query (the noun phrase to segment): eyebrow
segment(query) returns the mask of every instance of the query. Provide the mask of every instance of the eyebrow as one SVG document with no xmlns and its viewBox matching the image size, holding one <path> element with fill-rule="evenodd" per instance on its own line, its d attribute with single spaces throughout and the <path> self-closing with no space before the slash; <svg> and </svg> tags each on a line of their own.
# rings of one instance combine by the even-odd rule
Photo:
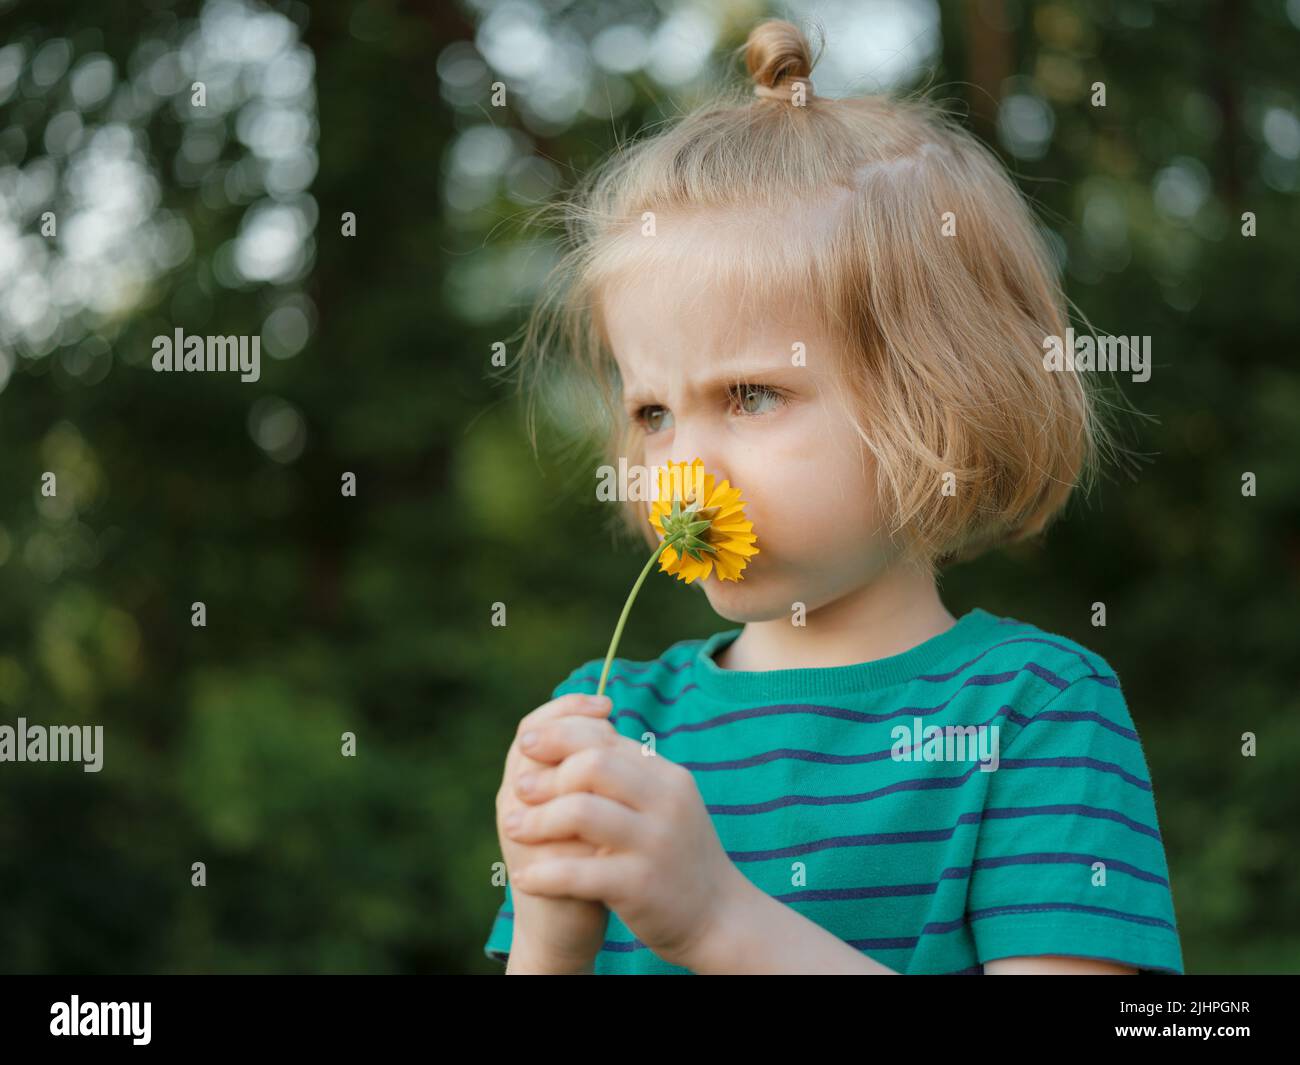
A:
<svg viewBox="0 0 1300 1065">
<path fill-rule="evenodd" d="M 698 394 L 718 391 L 722 388 L 740 383 L 762 382 L 766 379 L 783 376 L 788 370 L 800 368 L 778 364 L 764 367 L 757 366 L 735 369 L 696 383 L 688 387 L 688 394 Z M 628 406 L 638 406 L 653 403 L 654 399 L 639 389 L 624 395 L 624 403 Z"/>
</svg>

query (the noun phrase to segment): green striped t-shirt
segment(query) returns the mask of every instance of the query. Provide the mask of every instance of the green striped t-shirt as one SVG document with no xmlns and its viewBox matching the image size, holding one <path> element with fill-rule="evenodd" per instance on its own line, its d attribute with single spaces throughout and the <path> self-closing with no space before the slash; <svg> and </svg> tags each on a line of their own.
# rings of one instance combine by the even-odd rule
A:
<svg viewBox="0 0 1300 1065">
<path fill-rule="evenodd" d="M 652 662 L 615 659 L 607 686 L 615 728 L 630 738 L 653 732 L 658 754 L 690 769 L 728 856 L 757 887 L 891 969 L 908 974 L 980 973 L 991 959 L 1025 955 L 1066 955 L 1110 960 L 1146 971 L 1183 972 L 1169 876 L 1146 757 L 1115 673 L 1103 659 L 1072 640 L 975 608 L 948 631 L 896 656 L 843 667 L 765 671 L 726 671 L 712 657 L 743 631 L 738 628 L 675 644 Z M 597 974 L 686 973 L 654 955 L 612 911 L 594 969 Z M 509 886 L 484 948 L 487 956 L 503 962 L 511 946 L 513 910 Z M 553 693 L 594 693 L 604 660 L 594 659 L 575 670 Z"/>
</svg>

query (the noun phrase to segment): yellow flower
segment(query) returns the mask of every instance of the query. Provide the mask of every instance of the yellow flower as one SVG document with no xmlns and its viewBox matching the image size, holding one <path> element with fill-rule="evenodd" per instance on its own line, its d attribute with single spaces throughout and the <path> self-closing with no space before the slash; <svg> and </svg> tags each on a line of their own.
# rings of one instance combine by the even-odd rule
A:
<svg viewBox="0 0 1300 1065">
<path fill-rule="evenodd" d="M 664 547 L 660 556 L 660 570 L 688 583 L 709 575 L 716 566 L 717 579 L 740 581 L 749 558 L 759 553 L 751 522 L 745 518 L 741 492 L 724 480 L 718 485 L 714 476 L 704 471 L 702 460 L 697 458 L 690 463 L 670 463 L 660 469 L 658 498 L 651 505 L 650 523 L 670 545 Z"/>
<path fill-rule="evenodd" d="M 707 577 L 716 565 L 719 580 L 740 580 L 749 558 L 759 553 L 751 522 L 745 519 L 741 494 L 726 481 L 716 486 L 714 477 L 704 471 L 702 461 L 698 458 L 689 463 L 670 463 L 661 470 L 658 498 L 652 503 L 650 521 L 662 538 L 644 566 L 624 604 L 607 651 L 596 694 L 603 695 L 614 657 L 631 609 L 639 591 L 655 562 L 659 560 L 661 571 L 673 574 L 688 584 L 700 577 Z"/>
</svg>

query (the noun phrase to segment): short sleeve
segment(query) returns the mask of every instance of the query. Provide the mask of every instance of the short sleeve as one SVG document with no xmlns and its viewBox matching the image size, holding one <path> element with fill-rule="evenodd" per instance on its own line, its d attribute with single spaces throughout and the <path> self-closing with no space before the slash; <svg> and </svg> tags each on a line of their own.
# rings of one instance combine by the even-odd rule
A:
<svg viewBox="0 0 1300 1065">
<path fill-rule="evenodd" d="M 1183 973 L 1183 965 L 1164 846 L 1158 827 L 1155 798 L 1144 751 L 1116 677 L 1091 675 L 1072 682 L 1023 724 L 1000 751 L 998 768 L 991 773 L 971 870 L 967 917 L 980 962 L 1019 956 L 1064 955 L 1108 960 L 1129 965 L 1142 972 Z"/>
<path fill-rule="evenodd" d="M 508 958 L 512 942 L 513 922 L 513 906 L 508 882 L 505 891 L 505 899 L 497 913 L 484 947 L 484 953 L 490 959 L 505 964 Z"/>
<path fill-rule="evenodd" d="M 507 882 L 503 901 L 496 914 L 488 937 L 484 945 L 484 953 L 489 959 L 503 963 L 507 961 L 512 941 L 513 925 L 513 906 L 510 888 Z M 572 692 L 585 691 L 591 686 L 590 666 L 602 664 L 598 661 L 585 663 L 574 670 L 554 688 L 547 701 Z"/>
</svg>

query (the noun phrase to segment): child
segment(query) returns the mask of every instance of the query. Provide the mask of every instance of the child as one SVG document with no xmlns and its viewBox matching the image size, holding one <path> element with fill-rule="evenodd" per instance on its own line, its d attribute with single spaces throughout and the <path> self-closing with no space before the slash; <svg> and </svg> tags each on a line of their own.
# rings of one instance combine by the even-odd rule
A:
<svg viewBox="0 0 1300 1065">
<path fill-rule="evenodd" d="M 498 830 L 511 883 L 484 950 L 513 972 L 1182 973 L 1182 959 L 1150 773 L 1114 670 L 1082 645 L 977 607 L 955 619 L 940 601 L 934 575 L 945 564 L 1042 531 L 1107 444 L 1082 377 L 1044 367 L 1044 340 L 1067 326 L 1056 269 L 1023 202 L 989 151 L 924 105 L 879 98 L 828 100 L 812 94 L 810 48 L 795 26 L 775 19 L 757 26 L 745 46 L 754 93 L 706 107 L 616 157 L 578 197 L 558 318 L 545 303 L 529 331 L 529 368 L 548 371 L 562 350 L 606 404 L 610 454 L 647 467 L 695 460 L 742 491 L 759 549 L 740 578 L 699 580 L 715 612 L 743 627 L 673 644 L 654 662 L 613 661 L 608 699 L 592 702 L 603 660 L 579 665 L 521 725 L 498 795 Z M 651 547 L 658 542 L 640 501 L 624 508 Z"/>
</svg>

